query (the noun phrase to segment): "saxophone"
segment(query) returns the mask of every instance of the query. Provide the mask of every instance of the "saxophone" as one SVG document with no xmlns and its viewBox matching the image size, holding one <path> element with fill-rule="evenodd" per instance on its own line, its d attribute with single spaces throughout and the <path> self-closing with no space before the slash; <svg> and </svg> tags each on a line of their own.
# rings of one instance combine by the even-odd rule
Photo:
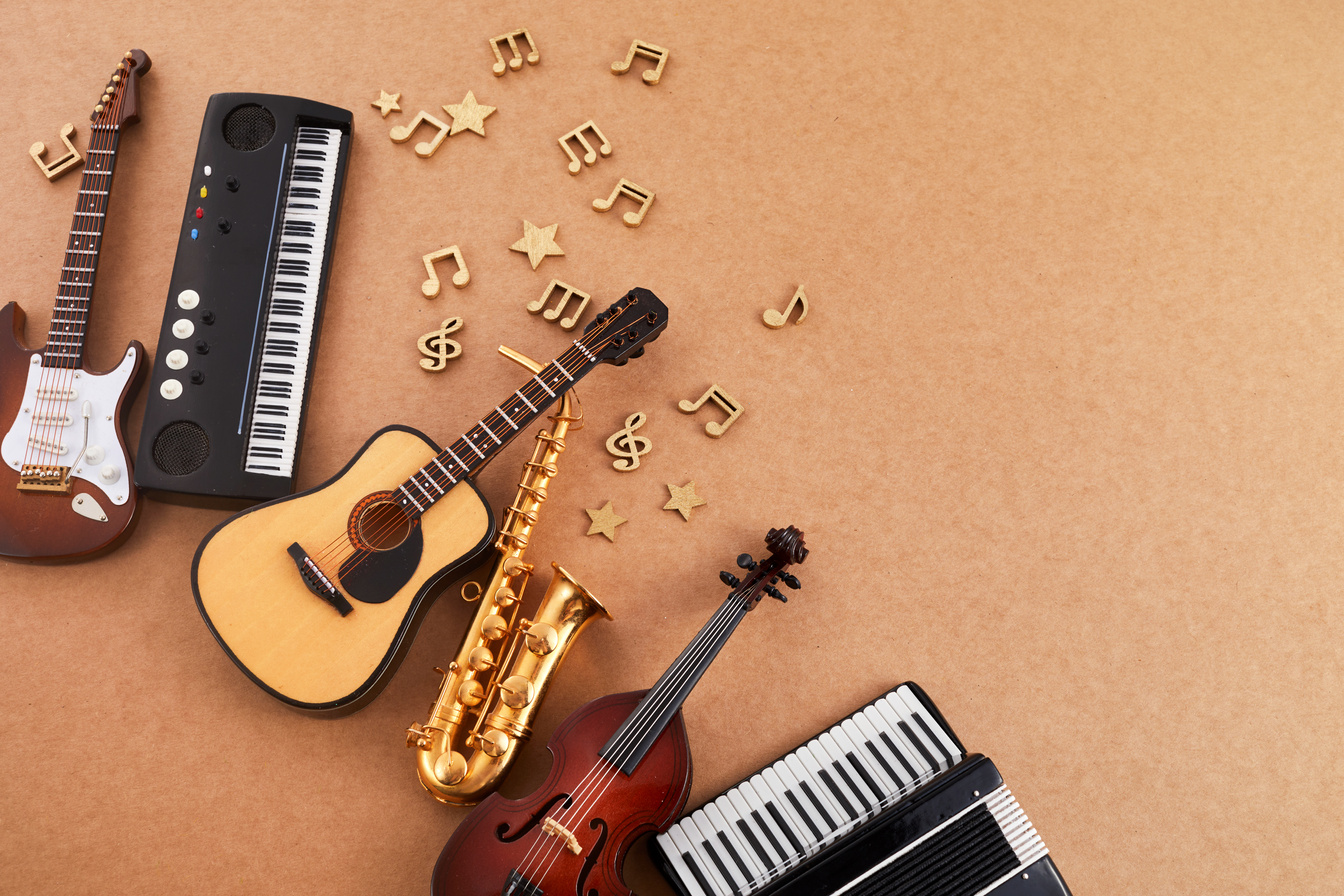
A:
<svg viewBox="0 0 1344 896">
<path fill-rule="evenodd" d="M 612 618 L 600 602 L 558 564 L 533 619 L 521 617 L 521 598 L 534 567 L 522 559 L 571 425 L 583 418 L 572 392 L 565 392 L 553 420 L 553 431 L 540 430 L 531 459 L 525 464 L 516 499 L 507 510 L 494 546 L 500 555 L 485 588 L 472 581 L 462 587 L 462 598 L 481 602 L 454 661 L 444 671 L 439 693 L 426 724 L 413 723 L 407 730 L 407 746 L 416 749 L 417 773 L 422 786 L 438 801 L 454 805 L 473 805 L 498 788 L 521 746 L 531 737 L 530 722 L 569 646 L 588 621 L 598 615 Z M 542 367 L 521 354 L 501 345 L 500 352 L 535 373 Z"/>
</svg>

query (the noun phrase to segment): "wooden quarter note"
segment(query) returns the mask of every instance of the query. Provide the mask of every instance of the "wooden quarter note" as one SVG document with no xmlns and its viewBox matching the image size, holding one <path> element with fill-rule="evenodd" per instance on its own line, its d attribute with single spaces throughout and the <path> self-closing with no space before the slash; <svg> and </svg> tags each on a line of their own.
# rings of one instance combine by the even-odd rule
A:
<svg viewBox="0 0 1344 896">
<path fill-rule="evenodd" d="M 433 298 L 439 295 L 441 287 L 441 282 L 434 267 L 434 263 L 449 257 L 453 258 L 459 269 L 452 275 L 452 282 L 455 287 L 460 289 L 466 286 L 470 280 L 470 275 L 458 246 L 454 245 L 443 249 L 424 255 L 423 260 L 428 277 L 422 284 L 422 294 L 427 298 Z"/>
</svg>

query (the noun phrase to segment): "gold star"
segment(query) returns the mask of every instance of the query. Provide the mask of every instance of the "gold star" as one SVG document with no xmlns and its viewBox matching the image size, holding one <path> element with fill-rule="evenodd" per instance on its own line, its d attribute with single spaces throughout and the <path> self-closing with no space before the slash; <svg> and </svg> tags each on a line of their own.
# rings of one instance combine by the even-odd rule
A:
<svg viewBox="0 0 1344 896">
<path fill-rule="evenodd" d="M 455 105 L 446 105 L 442 107 L 453 119 L 449 137 L 463 130 L 470 130 L 485 137 L 484 119 L 496 111 L 496 107 L 478 104 L 472 91 L 468 92 L 462 103 Z"/>
<path fill-rule="evenodd" d="M 380 98 L 376 101 L 372 102 L 371 105 L 380 109 L 382 117 L 385 118 L 391 111 L 400 111 L 400 107 L 398 101 L 401 95 L 400 93 L 390 94 L 380 89 Z"/>
<path fill-rule="evenodd" d="M 692 481 L 681 487 L 667 483 L 672 498 L 662 509 L 667 510 L 675 510 L 680 512 L 685 520 L 689 520 L 691 508 L 708 504 L 704 499 L 695 494 L 696 483 Z"/>
<path fill-rule="evenodd" d="M 538 228 L 530 222 L 524 220 L 524 237 L 510 247 L 514 251 L 525 252 L 528 257 L 534 271 L 545 257 L 551 255 L 564 256 L 564 251 L 553 241 L 558 227 L 557 223 L 544 228 Z"/>
<path fill-rule="evenodd" d="M 615 513 L 612 507 L 612 502 L 608 501 L 602 509 L 596 510 L 586 509 L 586 513 L 590 516 L 592 522 L 586 534 L 590 536 L 599 533 L 605 536 L 614 543 L 616 527 L 628 521 Z"/>
</svg>

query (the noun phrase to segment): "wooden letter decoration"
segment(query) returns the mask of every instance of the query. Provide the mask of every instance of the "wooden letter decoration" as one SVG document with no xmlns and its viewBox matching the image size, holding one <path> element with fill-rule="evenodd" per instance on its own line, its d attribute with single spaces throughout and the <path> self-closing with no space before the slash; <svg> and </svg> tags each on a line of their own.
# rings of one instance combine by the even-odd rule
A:
<svg viewBox="0 0 1344 896">
<path fill-rule="evenodd" d="M 447 361 L 457 357 L 461 354 L 461 346 L 453 340 L 447 338 L 449 334 L 458 330 L 464 325 L 461 317 L 453 317 L 443 321 L 441 328 L 426 334 L 418 339 L 418 348 L 430 360 L 420 359 L 420 366 L 427 371 L 438 372 L 446 368 Z"/>
<path fill-rule="evenodd" d="M 654 193 L 622 178 L 607 199 L 597 199 L 593 201 L 592 206 L 595 211 L 605 212 L 611 209 L 618 196 L 624 195 L 641 204 L 640 209 L 636 212 L 626 212 L 622 218 L 626 226 L 633 227 L 638 227 L 644 218 L 655 197 Z"/>
<path fill-rule="evenodd" d="M 438 129 L 438 133 L 433 137 L 431 141 L 418 143 L 415 147 L 416 154 L 422 158 L 430 158 L 449 134 L 450 126 L 421 109 L 409 125 L 393 127 L 390 132 L 390 137 L 393 142 L 400 143 L 408 141 L 418 126 L 422 123 L 427 123 Z"/>
<path fill-rule="evenodd" d="M 452 275 L 452 282 L 455 287 L 460 289 L 466 286 L 470 280 L 470 275 L 458 246 L 455 245 L 424 255 L 423 260 L 428 276 L 422 285 L 422 294 L 427 298 L 433 298 L 439 296 L 441 284 L 434 266 L 435 262 L 451 257 L 455 260 L 458 270 Z"/>
<path fill-rule="evenodd" d="M 503 76 L 508 68 L 517 71 L 522 68 L 523 58 L 519 51 L 516 38 L 521 37 L 527 42 L 530 52 L 526 58 L 529 65 L 536 65 L 539 61 L 539 51 L 528 30 L 524 28 L 490 39 L 490 45 L 496 60 L 492 68 L 495 77 Z M 507 42 L 512 55 L 506 64 L 500 48 L 500 42 Z"/>
<path fill-rule="evenodd" d="M 789 316 L 795 306 L 801 305 L 801 311 L 794 324 L 801 324 L 806 317 L 809 309 L 807 299 L 801 284 L 782 313 L 773 309 L 765 310 L 763 317 L 764 323 L 771 328 L 778 329 L 785 326 Z"/>
<path fill-rule="evenodd" d="M 705 431 L 711 438 L 720 438 L 743 412 L 744 408 L 734 399 L 725 392 L 717 384 L 713 384 L 697 401 L 681 400 L 678 405 L 679 410 L 689 414 L 694 413 L 704 405 L 706 401 L 710 400 L 729 415 L 723 423 L 711 421 L 706 424 Z"/>
<path fill-rule="evenodd" d="M 583 164 L 590 166 L 596 163 L 598 153 L 581 134 L 586 130 L 590 130 L 601 142 L 599 149 L 602 156 L 607 157 L 612 153 L 612 145 L 591 119 L 557 139 L 570 160 L 568 168 L 571 175 L 577 175 L 581 169 L 580 161 L 568 144 L 571 139 L 577 140 L 584 151 Z"/>
<path fill-rule="evenodd" d="M 589 303 L 591 295 L 567 284 L 553 279 L 543 292 L 540 298 L 526 305 L 526 311 L 534 314 L 540 312 L 545 320 L 554 321 L 561 315 L 572 296 L 578 296 L 581 302 L 570 316 L 561 320 L 560 325 L 565 330 L 572 330 Z M 559 300 L 554 308 L 542 311 L 548 299 L 556 289 L 563 290 Z"/>
<path fill-rule="evenodd" d="M 73 123 L 67 123 L 60 130 L 60 137 L 67 150 L 66 154 L 47 163 L 43 163 L 42 156 L 46 151 L 46 145 L 42 142 L 36 142 L 30 148 L 30 155 L 48 180 L 53 181 L 82 163 L 83 159 L 71 141 L 70 136 L 74 134 L 75 130 Z"/>
<path fill-rule="evenodd" d="M 606 450 L 618 459 L 611 464 L 617 471 L 631 471 L 639 467 L 639 458 L 650 451 L 652 447 L 651 440 L 645 437 L 635 435 L 634 432 L 646 422 L 646 415 L 640 411 L 626 418 L 624 427 L 609 437 L 606 443 Z"/>
<path fill-rule="evenodd" d="M 656 85 L 660 79 L 669 54 L 667 49 L 636 39 L 631 45 L 625 60 L 611 63 L 611 70 L 613 74 L 620 75 L 628 71 L 636 56 L 656 61 L 656 68 L 644 71 L 642 78 L 647 85 Z"/>
</svg>

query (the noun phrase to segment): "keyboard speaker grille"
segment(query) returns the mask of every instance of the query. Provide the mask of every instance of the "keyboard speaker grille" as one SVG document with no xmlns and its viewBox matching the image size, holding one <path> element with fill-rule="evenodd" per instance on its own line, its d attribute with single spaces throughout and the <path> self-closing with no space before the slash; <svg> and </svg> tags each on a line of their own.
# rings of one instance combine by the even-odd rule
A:
<svg viewBox="0 0 1344 896">
<path fill-rule="evenodd" d="M 207 431 L 197 424 L 189 421 L 178 421 L 169 424 L 162 429 L 155 439 L 152 452 L 155 465 L 166 474 L 178 476 L 194 472 L 204 464 L 210 453 L 210 441 Z"/>
<path fill-rule="evenodd" d="M 273 115 L 260 104 L 246 104 L 235 107 L 225 118 L 223 124 L 224 137 L 229 146 L 239 151 L 250 152 L 260 149 L 269 143 L 276 133 L 276 121 Z"/>
</svg>

